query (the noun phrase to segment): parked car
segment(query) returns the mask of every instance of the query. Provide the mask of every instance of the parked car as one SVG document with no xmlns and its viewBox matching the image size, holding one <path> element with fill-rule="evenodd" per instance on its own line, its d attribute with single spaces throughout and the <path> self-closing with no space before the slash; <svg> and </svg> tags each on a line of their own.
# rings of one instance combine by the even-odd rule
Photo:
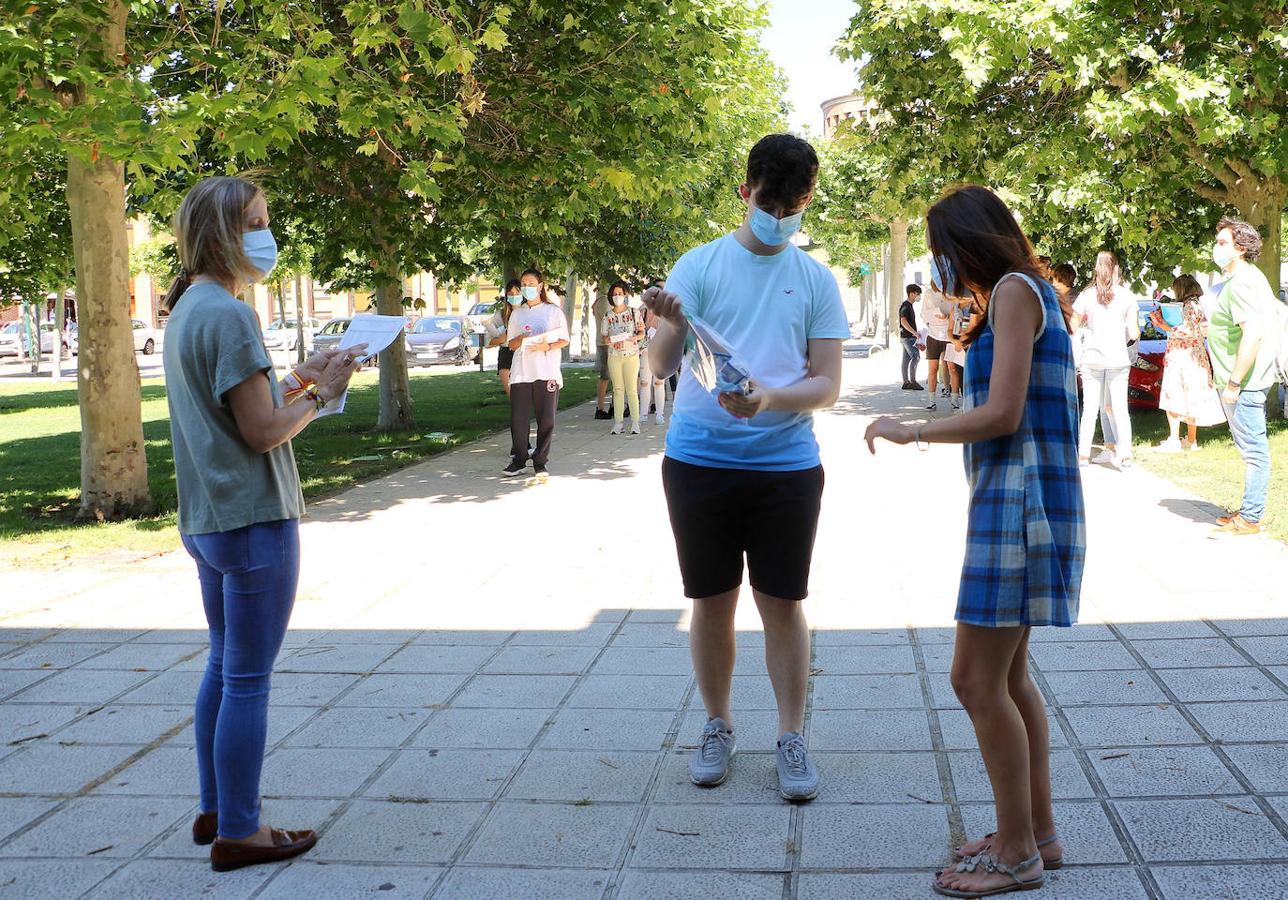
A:
<svg viewBox="0 0 1288 900">
<path fill-rule="evenodd" d="M 456 316 L 431 316 L 419 320 L 405 339 L 408 365 L 417 366 L 440 364 L 466 365 L 473 361 L 477 352 L 478 339 L 466 317 Z"/>
<path fill-rule="evenodd" d="M 493 316 L 499 307 L 502 300 L 498 300 L 490 303 L 477 303 L 472 306 L 465 317 L 472 329 L 476 331 L 484 326 Z"/>
<path fill-rule="evenodd" d="M 24 344 L 22 337 L 24 329 L 22 322 L 14 321 L 6 324 L 0 328 L 0 356 L 22 356 Z"/>
<path fill-rule="evenodd" d="M 1160 308 L 1159 303 L 1152 300 L 1140 300 L 1138 304 L 1138 318 L 1141 335 L 1137 348 L 1137 354 L 1129 372 L 1128 395 L 1130 407 L 1140 409 L 1157 409 L 1160 399 L 1167 339 L 1166 333 L 1157 328 L 1151 320 L 1151 315 Z"/>
<path fill-rule="evenodd" d="M 323 326 L 312 336 L 312 351 L 316 353 L 323 350 L 335 349 L 352 321 L 351 317 L 341 317 L 332 319 Z"/>
<path fill-rule="evenodd" d="M 41 323 L 41 352 L 52 356 L 57 338 L 57 332 L 54 323 Z M 74 352 L 73 340 L 68 329 L 64 329 L 62 336 L 62 354 L 65 358 Z M 69 327 L 75 328 L 74 323 Z"/>
<path fill-rule="evenodd" d="M 140 319 L 132 319 L 131 323 L 134 337 L 134 348 L 136 352 L 141 352 L 145 355 L 150 355 L 154 353 L 157 346 L 155 330 Z"/>
<path fill-rule="evenodd" d="M 298 319 L 275 319 L 264 332 L 265 347 L 270 351 L 296 350 L 299 339 Z M 315 318 L 305 318 L 303 322 L 303 328 L 305 347 L 311 345 L 316 332 L 322 328 L 322 322 Z"/>
<path fill-rule="evenodd" d="M 28 341 L 26 326 L 21 321 L 8 323 L 0 332 L 0 356 L 26 356 Z M 40 323 L 41 339 L 41 354 L 52 356 L 57 335 L 53 323 Z M 64 358 L 75 352 L 77 345 L 74 332 L 64 330 L 62 345 Z M 71 328 L 75 327 L 73 322 Z"/>
</svg>

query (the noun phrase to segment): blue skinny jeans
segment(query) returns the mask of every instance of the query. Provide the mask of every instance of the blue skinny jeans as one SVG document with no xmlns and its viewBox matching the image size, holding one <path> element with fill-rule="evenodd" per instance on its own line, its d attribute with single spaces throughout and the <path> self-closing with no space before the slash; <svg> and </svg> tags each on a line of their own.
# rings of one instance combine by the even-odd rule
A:
<svg viewBox="0 0 1288 900">
<path fill-rule="evenodd" d="M 294 603 L 300 566 L 298 520 L 292 519 L 253 525 L 227 532 L 182 536 L 184 546 L 196 562 L 210 638 L 210 650 L 206 671 L 197 695 L 194 722 L 202 812 L 218 812 L 218 833 L 223 838 L 238 839 L 252 835 L 259 829 L 260 781 L 266 739 L 268 704 L 272 668 L 281 647 Z"/>
<path fill-rule="evenodd" d="M 1229 422 L 1232 438 L 1245 464 L 1244 494 L 1239 513 L 1247 522 L 1259 523 L 1264 513 L 1271 477 L 1271 462 L 1266 419 L 1267 390 L 1242 390 L 1235 405 L 1223 404 Z"/>
</svg>

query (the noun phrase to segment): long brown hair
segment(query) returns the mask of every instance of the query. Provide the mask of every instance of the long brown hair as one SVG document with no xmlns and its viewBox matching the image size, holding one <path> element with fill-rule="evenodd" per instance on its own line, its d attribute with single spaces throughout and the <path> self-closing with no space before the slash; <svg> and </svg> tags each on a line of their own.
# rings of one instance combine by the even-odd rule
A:
<svg viewBox="0 0 1288 900">
<path fill-rule="evenodd" d="M 1094 272 L 1094 283 L 1097 300 L 1101 305 L 1107 307 L 1112 303 L 1115 286 L 1121 282 L 1120 266 L 1116 257 L 1111 251 L 1103 250 L 1097 254 Z"/>
<path fill-rule="evenodd" d="M 1186 302 L 1201 298 L 1203 294 L 1203 288 L 1193 276 L 1188 274 L 1182 274 L 1174 279 L 1172 286 L 1172 291 L 1177 301 Z"/>
<path fill-rule="evenodd" d="M 554 305 L 548 296 L 546 283 L 542 272 L 538 269 L 534 267 L 523 271 L 521 278 L 531 275 L 538 280 L 539 292 L 539 299 L 542 303 Z"/>
<path fill-rule="evenodd" d="M 939 271 L 947 295 L 973 298 L 976 317 L 960 342 L 965 346 L 973 342 L 985 322 L 992 291 L 1004 275 L 1013 272 L 1025 274 L 1037 280 L 1044 280 L 1039 263 L 1032 246 L 1005 203 L 990 190 L 978 185 L 969 184 L 949 188 L 926 213 L 927 241 L 932 254 L 949 262 L 952 269 L 952 283 L 948 283 L 947 272 Z M 1067 329 L 1073 312 L 1066 298 L 1057 293 Z"/>
<path fill-rule="evenodd" d="M 262 192 L 256 184 L 244 178 L 228 176 L 212 176 L 199 181 L 187 194 L 173 218 L 173 229 L 182 271 L 167 293 L 164 303 L 172 311 L 194 276 L 205 275 L 237 292 L 245 285 L 256 280 L 258 271 L 245 256 L 242 242 L 246 211 Z"/>
</svg>

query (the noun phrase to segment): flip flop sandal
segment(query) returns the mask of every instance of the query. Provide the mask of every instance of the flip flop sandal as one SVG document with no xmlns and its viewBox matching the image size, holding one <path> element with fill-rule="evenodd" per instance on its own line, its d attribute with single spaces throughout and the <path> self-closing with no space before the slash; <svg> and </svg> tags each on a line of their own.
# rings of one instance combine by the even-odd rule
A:
<svg viewBox="0 0 1288 900">
<path fill-rule="evenodd" d="M 992 853 L 982 852 L 956 865 L 952 871 L 960 873 L 974 872 L 981 867 L 989 873 L 1001 873 L 1010 877 L 1013 883 L 979 891 L 960 890 L 943 886 L 940 882 L 938 873 L 932 880 L 932 889 L 940 895 L 957 898 L 983 898 L 1018 891 L 1026 891 L 1041 888 L 1045 881 L 1045 871 L 1034 878 L 1024 879 L 1020 877 L 1021 873 L 1041 862 L 1040 852 L 1012 867 L 1006 865 Z"/>
<path fill-rule="evenodd" d="M 1044 868 L 1047 871 L 1053 871 L 1061 869 L 1063 865 L 1063 855 L 1050 860 L 1043 858 Z M 1039 850 L 1054 843 L 1060 839 L 1058 833 L 1052 835 L 1046 839 L 1037 841 L 1037 846 Z M 969 858 L 962 854 L 960 847 L 954 849 L 953 854 L 959 861 Z M 996 832 L 985 834 L 984 840 L 989 840 L 995 836 Z"/>
</svg>

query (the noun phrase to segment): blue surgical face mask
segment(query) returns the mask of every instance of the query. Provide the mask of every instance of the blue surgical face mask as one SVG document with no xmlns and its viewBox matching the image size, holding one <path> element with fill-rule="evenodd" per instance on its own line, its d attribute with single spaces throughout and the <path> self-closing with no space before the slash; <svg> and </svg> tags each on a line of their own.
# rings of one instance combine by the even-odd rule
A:
<svg viewBox="0 0 1288 900">
<path fill-rule="evenodd" d="M 781 246 L 785 244 L 799 231 L 803 217 L 803 211 L 787 217 L 777 218 L 769 214 L 757 207 L 753 207 L 750 222 L 750 227 L 756 238 L 764 244 L 770 246 Z"/>
<path fill-rule="evenodd" d="M 936 290 L 945 296 L 956 296 L 953 292 L 956 288 L 957 280 L 952 261 L 941 255 L 935 257 L 931 266 L 931 281 Z M 941 281 L 941 268 L 946 276 L 947 284 Z"/>
<path fill-rule="evenodd" d="M 260 280 L 266 279 L 275 267 L 277 262 L 278 250 L 276 242 L 271 230 L 267 229 L 243 232 L 243 253 L 260 274 Z"/>
<path fill-rule="evenodd" d="M 1213 260 L 1217 267 L 1223 271 L 1238 257 L 1237 251 L 1233 246 L 1214 245 L 1212 254 Z"/>
<path fill-rule="evenodd" d="M 520 305 L 524 302 L 522 294 L 514 294 L 506 296 L 506 299 L 511 305 L 516 306 Z"/>
<path fill-rule="evenodd" d="M 538 299 L 540 291 L 538 286 L 522 286 L 522 298 L 527 301 Z"/>
</svg>

